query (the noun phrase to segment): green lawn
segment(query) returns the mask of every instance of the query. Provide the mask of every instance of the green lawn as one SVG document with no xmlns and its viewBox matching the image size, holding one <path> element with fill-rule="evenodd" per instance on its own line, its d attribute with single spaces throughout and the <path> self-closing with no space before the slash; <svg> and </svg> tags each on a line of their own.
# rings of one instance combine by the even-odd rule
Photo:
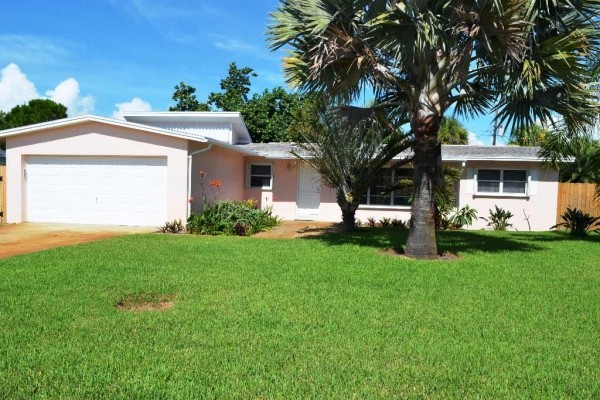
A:
<svg viewBox="0 0 600 400">
<path fill-rule="evenodd" d="M 453 261 L 412 261 L 380 253 L 379 249 L 397 245 L 404 240 L 403 234 L 381 228 L 347 236 L 333 235 L 318 239 L 273 240 L 246 238 L 151 235 L 125 237 L 0 260 L 0 398 L 406 398 L 599 398 L 600 394 L 600 239 L 571 240 L 562 234 L 451 232 L 441 234 L 441 248 L 461 254 L 461 259 Z M 136 313 L 119 311 L 113 306 L 126 296 L 148 293 L 176 296 L 172 310 Z"/>
</svg>

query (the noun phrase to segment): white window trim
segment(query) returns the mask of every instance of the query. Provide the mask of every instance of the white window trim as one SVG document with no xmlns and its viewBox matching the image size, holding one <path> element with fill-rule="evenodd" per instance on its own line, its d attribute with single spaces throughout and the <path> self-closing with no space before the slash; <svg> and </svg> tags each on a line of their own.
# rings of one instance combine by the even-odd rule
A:
<svg viewBox="0 0 600 400">
<path fill-rule="evenodd" d="M 370 188 L 368 188 L 366 196 L 366 204 L 360 204 L 359 209 L 377 209 L 400 210 L 404 210 L 411 209 L 411 205 L 393 205 L 393 201 L 394 197 L 393 194 L 390 198 L 390 204 L 370 204 Z M 390 168 L 392 172 L 392 178 L 390 184 L 395 182 L 395 178 L 396 168 Z"/>
<path fill-rule="evenodd" d="M 510 197 L 525 198 L 529 197 L 530 174 L 530 170 L 522 168 L 477 168 L 473 179 L 477 190 L 474 191 L 474 195 L 480 197 Z M 507 193 L 503 192 L 504 182 L 504 171 L 526 171 L 525 188 L 524 193 Z M 491 170 L 500 171 L 500 192 L 479 192 L 479 170 Z M 515 180 L 510 182 L 516 182 Z"/>
<path fill-rule="evenodd" d="M 272 190 L 274 182 L 274 167 L 273 163 L 253 163 L 247 163 L 246 186 L 247 189 L 253 189 Z M 251 186 L 251 166 L 269 166 L 271 171 L 270 176 L 270 186 L 254 187 Z M 266 175 L 261 175 L 259 176 L 266 177 Z"/>
</svg>

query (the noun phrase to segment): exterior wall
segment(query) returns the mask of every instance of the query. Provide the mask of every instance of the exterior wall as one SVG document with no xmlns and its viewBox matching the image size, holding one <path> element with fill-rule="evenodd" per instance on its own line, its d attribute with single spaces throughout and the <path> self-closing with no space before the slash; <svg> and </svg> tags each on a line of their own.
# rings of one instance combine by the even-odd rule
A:
<svg viewBox="0 0 600 400">
<path fill-rule="evenodd" d="M 244 190 L 245 186 L 244 171 L 245 165 L 244 160 L 244 156 L 238 152 L 217 146 L 213 146 L 210 150 L 197 154 L 192 157 L 191 179 L 192 187 L 191 194 L 194 199 L 191 207 L 191 211 L 198 212 L 202 210 L 202 199 L 205 195 L 208 201 L 213 201 L 217 199 L 242 200 L 246 198 Z M 190 142 L 190 146 L 189 150 L 190 154 L 198 150 L 209 148 L 205 143 Z M 222 184 L 220 191 L 209 185 L 210 180 L 220 180 Z M 200 171 L 205 173 L 204 177 L 200 177 Z"/>
<path fill-rule="evenodd" d="M 495 205 L 509 211 L 514 215 L 510 221 L 513 225 L 513 229 L 524 231 L 530 230 L 523 213 L 527 213 L 532 231 L 542 231 L 547 230 L 555 224 L 557 208 L 558 188 L 558 171 L 542 169 L 540 164 L 536 162 L 506 162 L 472 161 L 467 163 L 462 175 L 459 194 L 459 206 L 462 207 L 467 204 L 478 211 L 478 217 L 488 217 L 490 209 L 494 209 Z M 472 168 L 509 169 L 516 169 L 537 170 L 538 174 L 537 187 L 537 193 L 525 196 L 516 197 L 490 194 L 482 195 L 474 193 L 469 193 L 472 180 L 467 178 L 467 170 Z M 479 218 L 470 229 L 484 229 L 487 223 Z"/>
<path fill-rule="evenodd" d="M 7 222 L 12 223 L 26 222 L 26 195 L 25 172 L 27 157 L 31 155 L 89 156 L 132 156 L 136 157 L 153 156 L 167 157 L 168 173 L 168 188 L 167 215 L 169 220 L 186 218 L 187 208 L 187 140 L 160 135 L 123 127 L 119 127 L 93 122 L 6 138 L 7 156 Z"/>
<path fill-rule="evenodd" d="M 497 205 L 515 214 L 511 221 L 516 230 L 529 230 L 528 224 L 524 217 L 523 210 L 528 214 L 532 230 L 547 230 L 555 223 L 558 191 L 558 171 L 542 170 L 538 162 L 501 162 L 479 161 L 466 163 L 464 167 L 459 163 L 447 163 L 447 165 L 464 170 L 458 190 L 458 208 L 467 205 L 478 210 L 478 217 L 487 217 L 490 209 Z M 261 206 L 273 206 L 274 213 L 285 220 L 293 220 L 297 218 L 296 214 L 298 185 L 298 160 L 273 160 L 257 157 L 246 157 L 244 161 L 244 198 L 256 198 Z M 491 195 L 481 195 L 468 193 L 468 187 L 474 183 L 467 178 L 467 170 L 472 168 L 501 168 L 534 170 L 538 171 L 537 193 L 519 197 Z M 249 163 L 267 163 L 273 165 L 273 189 L 248 189 L 245 181 Z M 410 207 L 406 206 L 393 207 L 389 206 L 370 206 L 362 205 L 357 212 L 356 218 L 364 223 L 370 216 L 378 220 L 382 218 L 396 218 L 406 221 L 410 218 Z M 314 221 L 341 222 L 341 213 L 336 201 L 334 190 L 322 184 L 319 214 L 314 216 Z M 469 229 L 484 229 L 487 223 L 479 218 Z"/>
<path fill-rule="evenodd" d="M 271 164 L 273 168 L 273 178 L 272 189 L 251 189 L 247 187 L 248 183 L 244 182 L 245 192 L 245 199 L 253 198 L 259 201 L 260 207 L 272 206 L 275 214 L 285 220 L 297 220 L 298 169 L 301 161 L 293 160 L 273 160 L 260 157 L 245 157 L 244 180 L 247 176 L 249 165 L 253 163 L 264 164 Z M 327 222 L 342 222 L 341 212 L 337 203 L 335 190 L 322 183 L 321 188 L 319 214 L 313 216 L 312 220 Z M 379 219 L 383 217 L 396 218 L 407 220 L 410 216 L 410 207 L 395 207 L 361 206 L 357 212 L 357 218 L 365 223 L 368 217 Z"/>
<path fill-rule="evenodd" d="M 245 157 L 243 172 L 243 178 L 244 198 L 249 199 L 256 199 L 261 207 L 272 206 L 275 214 L 286 220 L 294 220 L 296 216 L 297 186 L 297 178 L 298 162 L 295 160 L 273 160 L 260 157 Z M 271 164 L 273 174 L 272 189 L 252 189 L 248 187 L 247 177 L 249 172 L 249 167 L 250 163 Z"/>
</svg>

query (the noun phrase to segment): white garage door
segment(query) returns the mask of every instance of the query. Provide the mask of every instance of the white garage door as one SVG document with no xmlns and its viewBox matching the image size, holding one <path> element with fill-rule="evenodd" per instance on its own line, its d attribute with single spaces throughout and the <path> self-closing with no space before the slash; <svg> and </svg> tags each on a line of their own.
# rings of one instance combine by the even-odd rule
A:
<svg viewBox="0 0 600 400">
<path fill-rule="evenodd" d="M 166 222 L 167 198 L 167 160 L 163 157 L 77 157 L 29 156 L 27 162 L 26 176 L 27 186 L 27 220 L 31 222 L 49 222 L 112 225 L 158 226 Z"/>
</svg>

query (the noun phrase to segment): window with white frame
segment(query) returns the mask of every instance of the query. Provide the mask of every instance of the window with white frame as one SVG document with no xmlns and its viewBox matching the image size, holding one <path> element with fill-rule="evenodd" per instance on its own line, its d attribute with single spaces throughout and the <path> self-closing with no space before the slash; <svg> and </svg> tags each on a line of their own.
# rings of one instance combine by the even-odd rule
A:
<svg viewBox="0 0 600 400">
<path fill-rule="evenodd" d="M 413 174 L 412 170 L 404 168 L 390 169 L 392 168 L 385 168 L 379 172 L 375 180 L 375 185 L 368 189 L 367 195 L 361 204 L 365 205 L 384 206 L 409 206 L 412 193 L 412 185 L 407 185 L 404 187 L 391 191 L 387 191 L 388 187 L 406 178 L 412 178 Z"/>
<path fill-rule="evenodd" d="M 272 189 L 272 164 L 250 164 L 248 169 L 249 174 L 248 179 L 248 187 L 251 188 Z"/>
<path fill-rule="evenodd" d="M 477 193 L 488 193 L 511 194 L 527 194 L 527 181 L 528 177 L 527 170 L 516 170 L 484 169 L 479 169 L 477 172 Z"/>
</svg>

